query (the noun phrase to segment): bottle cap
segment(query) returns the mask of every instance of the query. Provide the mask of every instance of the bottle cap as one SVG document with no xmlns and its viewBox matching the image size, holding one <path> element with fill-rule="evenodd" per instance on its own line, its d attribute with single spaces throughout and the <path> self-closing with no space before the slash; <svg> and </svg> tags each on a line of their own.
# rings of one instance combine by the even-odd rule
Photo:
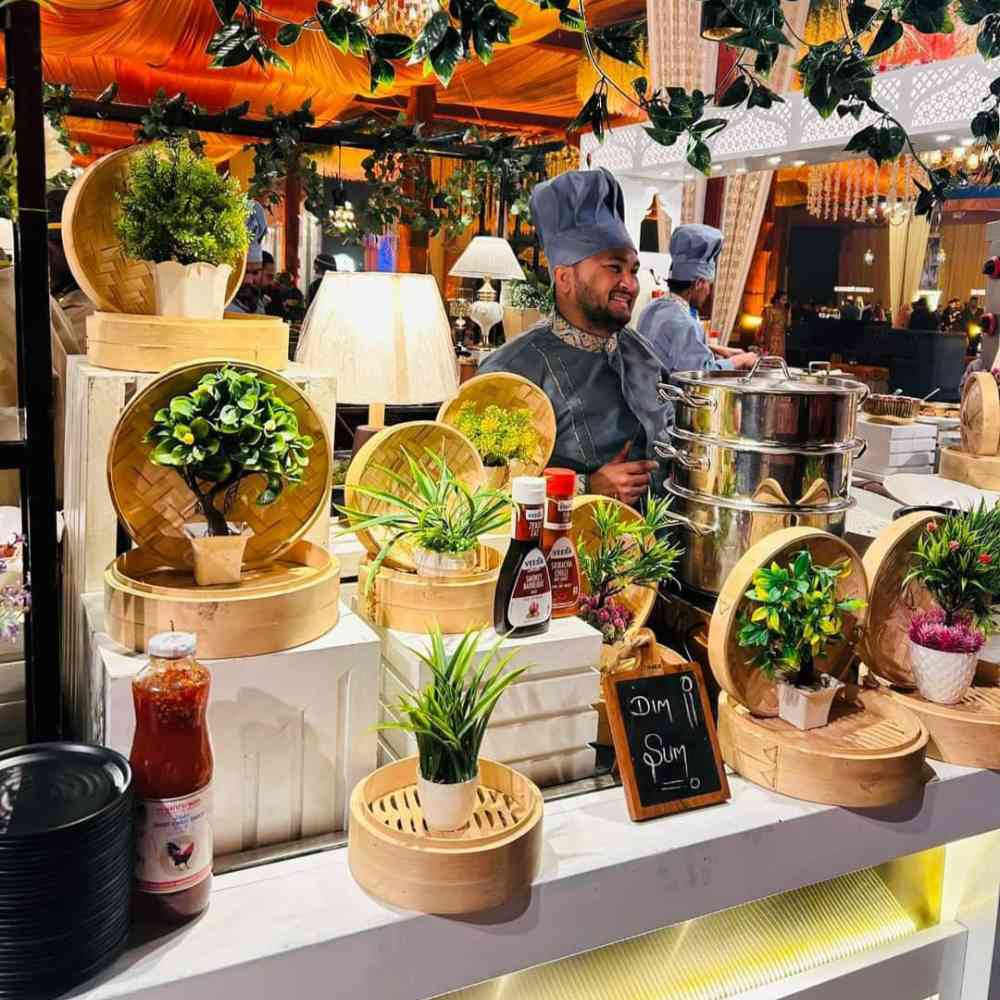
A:
<svg viewBox="0 0 1000 1000">
<path fill-rule="evenodd" d="M 546 495 L 546 479 L 539 477 L 520 476 L 512 479 L 512 498 L 516 504 L 541 505 L 545 503 Z"/>
<path fill-rule="evenodd" d="M 576 473 L 569 469 L 553 467 L 544 469 L 543 475 L 547 483 L 547 491 L 549 496 L 573 496 L 576 491 Z"/>
<path fill-rule="evenodd" d="M 152 656 L 167 659 L 177 659 L 195 654 L 197 637 L 194 633 L 182 632 L 164 632 L 153 635 L 148 644 L 148 653 Z"/>
</svg>

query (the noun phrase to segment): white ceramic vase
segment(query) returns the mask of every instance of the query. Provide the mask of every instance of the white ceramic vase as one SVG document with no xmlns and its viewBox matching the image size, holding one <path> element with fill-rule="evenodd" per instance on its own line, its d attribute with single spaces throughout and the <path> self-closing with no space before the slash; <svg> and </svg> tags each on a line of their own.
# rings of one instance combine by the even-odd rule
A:
<svg viewBox="0 0 1000 1000">
<path fill-rule="evenodd" d="M 226 303 L 227 286 L 232 269 L 228 264 L 214 265 L 200 262 L 184 265 L 174 261 L 149 263 L 153 273 L 156 315 L 163 316 L 215 320 L 222 319 Z"/>
<path fill-rule="evenodd" d="M 780 718 L 801 730 L 808 730 L 825 726 L 828 722 L 834 699 L 844 683 L 829 675 L 823 674 L 819 678 L 819 684 L 815 689 L 799 686 L 785 682 L 779 682 L 777 686 L 778 698 L 778 713 Z"/>
<path fill-rule="evenodd" d="M 417 575 L 436 578 L 452 578 L 472 576 L 476 573 L 478 565 L 478 551 L 474 549 L 461 553 L 443 553 L 416 546 L 413 551 L 413 559 Z"/>
<path fill-rule="evenodd" d="M 961 701 L 971 686 L 975 676 L 979 654 L 940 651 L 924 647 L 910 640 L 910 667 L 921 695 L 929 701 L 941 704 L 955 704 Z"/>
<path fill-rule="evenodd" d="M 423 817 L 429 830 L 440 832 L 446 832 L 458 830 L 466 826 L 471 819 L 476 806 L 479 775 L 462 783 L 444 784 L 427 780 L 420 773 L 418 767 L 417 788 Z"/>
</svg>

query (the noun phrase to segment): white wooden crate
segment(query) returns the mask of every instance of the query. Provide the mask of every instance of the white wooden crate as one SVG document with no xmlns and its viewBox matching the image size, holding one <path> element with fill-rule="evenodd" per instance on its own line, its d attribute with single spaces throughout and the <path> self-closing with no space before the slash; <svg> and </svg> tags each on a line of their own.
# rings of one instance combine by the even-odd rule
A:
<svg viewBox="0 0 1000 1000">
<path fill-rule="evenodd" d="M 66 447 L 63 490 L 65 522 L 63 545 L 63 697 L 69 735 L 80 736 L 86 729 L 91 694 L 85 685 L 88 660 L 87 631 L 80 612 L 80 596 L 103 589 L 103 573 L 116 554 L 117 523 L 107 484 L 107 457 L 112 435 L 120 414 L 136 393 L 159 375 L 102 369 L 89 363 L 85 356 L 71 356 L 68 360 L 66 412 Z M 325 418 L 332 432 L 335 418 L 335 379 L 332 373 L 315 371 L 291 363 L 282 374 L 304 390 Z M 323 546 L 328 545 L 330 517 L 327 503 L 304 537 Z"/>
<path fill-rule="evenodd" d="M 349 797 L 354 785 L 377 766 L 377 744 L 379 640 L 366 623 L 342 605 L 340 623 L 325 636 L 292 650 L 252 657 L 203 661 L 213 676 L 208 716 L 215 760 L 213 797 L 215 848 L 218 855 L 345 829 L 349 812 Z M 92 666 L 97 677 L 101 711 L 90 737 L 128 755 L 135 726 L 131 681 L 148 658 L 117 645 L 103 631 L 101 595 L 92 595 L 84 602 L 91 629 Z"/>
</svg>

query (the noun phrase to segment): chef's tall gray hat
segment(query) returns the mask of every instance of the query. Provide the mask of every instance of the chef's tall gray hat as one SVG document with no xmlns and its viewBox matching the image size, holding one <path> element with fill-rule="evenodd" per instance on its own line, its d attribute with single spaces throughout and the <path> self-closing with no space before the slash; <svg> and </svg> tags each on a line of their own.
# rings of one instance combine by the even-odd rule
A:
<svg viewBox="0 0 1000 1000">
<path fill-rule="evenodd" d="M 669 278 L 679 281 L 692 281 L 700 279 L 714 281 L 716 276 L 716 262 L 721 252 L 723 241 L 723 233 L 716 228 L 701 224 L 679 225 L 672 233 L 670 243 L 671 265 Z"/>
<path fill-rule="evenodd" d="M 624 248 L 636 250 L 624 222 L 624 198 L 620 185 L 605 168 L 595 170 L 571 171 L 535 186 L 531 198 L 532 219 L 547 257 L 550 271 L 557 266 L 575 264 L 586 258 L 607 250 Z"/>
</svg>

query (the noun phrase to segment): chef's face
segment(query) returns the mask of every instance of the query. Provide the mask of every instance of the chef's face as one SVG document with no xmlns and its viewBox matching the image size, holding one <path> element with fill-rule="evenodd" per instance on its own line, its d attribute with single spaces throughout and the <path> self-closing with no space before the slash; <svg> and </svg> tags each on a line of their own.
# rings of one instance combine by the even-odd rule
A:
<svg viewBox="0 0 1000 1000">
<path fill-rule="evenodd" d="M 692 287 L 689 302 L 695 307 L 700 309 L 706 302 L 711 292 L 712 284 L 705 279 L 696 279 Z"/>
<path fill-rule="evenodd" d="M 615 249 L 596 254 L 570 267 L 556 268 L 556 289 L 578 308 L 592 329 L 614 332 L 628 323 L 639 289 L 637 276 L 639 265 L 637 253 L 630 249 Z"/>
</svg>

